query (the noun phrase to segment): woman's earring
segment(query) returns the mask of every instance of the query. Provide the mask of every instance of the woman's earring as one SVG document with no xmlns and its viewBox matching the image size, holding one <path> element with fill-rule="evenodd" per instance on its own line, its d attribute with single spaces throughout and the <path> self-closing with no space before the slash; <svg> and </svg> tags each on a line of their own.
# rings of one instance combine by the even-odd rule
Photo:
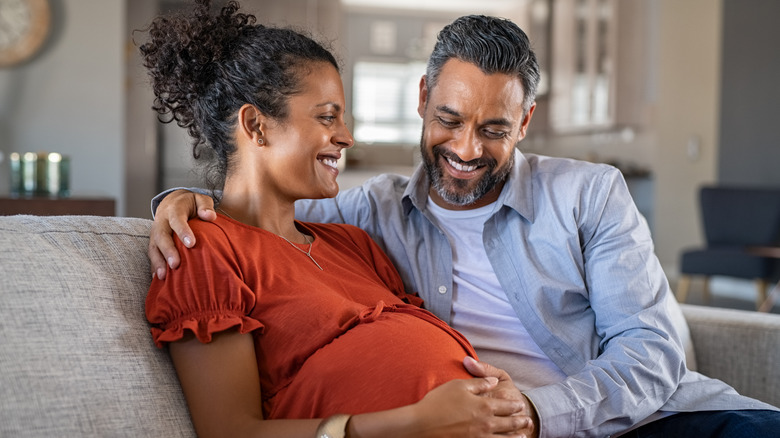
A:
<svg viewBox="0 0 780 438">
<path fill-rule="evenodd" d="M 261 138 L 259 138 L 258 141 L 258 143 L 262 145 L 263 143 L 264 145 L 264 140 Z"/>
</svg>

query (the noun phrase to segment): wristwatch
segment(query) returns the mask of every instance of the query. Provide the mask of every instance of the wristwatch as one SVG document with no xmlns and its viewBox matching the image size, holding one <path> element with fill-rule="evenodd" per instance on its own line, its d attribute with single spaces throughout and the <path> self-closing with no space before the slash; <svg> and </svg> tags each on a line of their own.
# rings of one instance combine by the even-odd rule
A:
<svg viewBox="0 0 780 438">
<path fill-rule="evenodd" d="M 352 415 L 342 414 L 337 414 L 327 418 L 322 421 L 316 431 L 315 438 L 346 438 L 346 431 L 347 425 Z"/>
</svg>

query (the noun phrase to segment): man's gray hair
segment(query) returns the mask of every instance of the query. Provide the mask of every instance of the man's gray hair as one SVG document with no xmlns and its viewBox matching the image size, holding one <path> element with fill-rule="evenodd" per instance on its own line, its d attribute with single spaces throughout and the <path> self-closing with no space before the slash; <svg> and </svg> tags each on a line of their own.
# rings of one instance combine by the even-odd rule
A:
<svg viewBox="0 0 780 438">
<path fill-rule="evenodd" d="M 522 83 L 524 91 L 523 110 L 527 113 L 535 99 L 536 92 L 540 77 L 539 68 L 535 54 L 531 49 L 528 37 L 516 24 L 507 19 L 478 15 L 462 16 L 443 28 L 438 35 L 437 42 L 430 57 L 427 67 L 427 85 L 429 92 L 434 88 L 443 65 L 450 59 L 455 58 L 476 65 L 486 74 L 501 73 L 518 77 Z"/>
</svg>

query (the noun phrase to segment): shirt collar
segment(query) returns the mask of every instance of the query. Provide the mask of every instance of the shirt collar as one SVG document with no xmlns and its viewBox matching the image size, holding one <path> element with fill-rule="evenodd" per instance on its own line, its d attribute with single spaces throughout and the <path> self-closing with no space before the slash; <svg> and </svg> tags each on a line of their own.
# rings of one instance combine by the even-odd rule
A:
<svg viewBox="0 0 780 438">
<path fill-rule="evenodd" d="M 515 149 L 514 163 L 507 180 L 497 201 L 499 205 L 504 205 L 516 211 L 530 222 L 534 222 L 533 179 L 530 165 L 526 158 L 519 150 Z M 408 215 L 412 208 L 416 208 L 422 212 L 426 212 L 429 188 L 429 180 L 422 164 L 420 164 L 411 176 L 402 198 L 403 212 Z"/>
</svg>

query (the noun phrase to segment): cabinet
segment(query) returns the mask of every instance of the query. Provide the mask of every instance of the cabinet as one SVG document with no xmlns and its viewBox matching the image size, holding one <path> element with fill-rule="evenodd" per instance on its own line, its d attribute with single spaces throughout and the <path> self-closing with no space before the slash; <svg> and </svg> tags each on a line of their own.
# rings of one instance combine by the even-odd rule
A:
<svg viewBox="0 0 780 438">
<path fill-rule="evenodd" d="M 7 215 L 26 214 L 47 216 L 60 215 L 80 215 L 115 216 L 115 200 L 111 198 L 81 198 L 77 197 L 65 198 L 31 197 L 21 197 L 17 198 L 9 197 L 2 197 L 0 200 L 0 215 Z"/>
<path fill-rule="evenodd" d="M 627 127 L 638 132 L 647 127 L 651 120 L 656 92 L 655 88 L 658 44 L 654 21 L 659 9 L 657 2 L 646 2 L 607 0 L 556 0 L 551 2 L 550 61 L 549 126 L 555 134 L 584 133 L 599 131 L 620 131 Z"/>
<path fill-rule="evenodd" d="M 616 68 L 616 0 L 558 0 L 552 3 L 552 69 L 550 101 L 551 110 L 550 125 L 557 132 L 599 128 L 610 128 L 615 124 Z"/>
</svg>

